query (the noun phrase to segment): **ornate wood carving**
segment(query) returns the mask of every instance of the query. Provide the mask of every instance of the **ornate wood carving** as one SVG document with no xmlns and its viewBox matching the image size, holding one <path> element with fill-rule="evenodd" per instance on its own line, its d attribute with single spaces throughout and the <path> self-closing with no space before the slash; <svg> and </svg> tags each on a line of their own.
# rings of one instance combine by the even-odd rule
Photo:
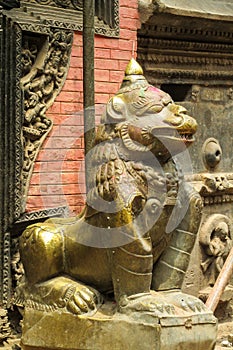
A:
<svg viewBox="0 0 233 350">
<path fill-rule="evenodd" d="M 1 267 L 0 276 L 0 300 L 4 305 L 9 306 L 9 302 L 11 295 L 11 275 L 10 258 L 11 238 L 9 233 L 9 229 L 12 225 L 15 219 L 20 215 L 22 207 L 21 202 L 22 198 L 21 193 L 21 172 L 22 164 L 21 160 L 22 154 L 21 134 L 22 128 L 22 102 L 20 84 L 20 68 L 21 32 L 18 26 L 9 19 L 0 13 L 0 24 L 1 28 L 0 35 L 0 63 L 2 68 L 0 72 L 0 94 L 1 98 L 0 111 L 1 116 L 0 121 L 1 144 L 0 163 L 1 174 L 0 179 L 0 201 L 1 205 L 0 218 L 0 223 L 1 227 L 0 232 L 0 263 Z"/>
<path fill-rule="evenodd" d="M 209 28 L 209 26 L 204 26 L 203 27 L 203 22 L 201 27 L 195 27 L 191 26 L 189 21 L 184 19 L 184 21 L 178 25 L 172 25 L 167 23 L 147 24 L 143 24 L 140 33 L 143 36 L 149 32 L 151 37 L 160 36 L 169 37 L 173 39 L 176 38 L 181 40 L 188 36 L 191 41 L 191 38 L 197 37 L 197 36 L 202 38 L 201 42 L 206 41 L 216 41 L 221 43 L 225 41 L 229 41 L 233 38 L 233 34 L 231 30 L 227 27 L 223 25 L 222 29 L 218 28 Z M 209 22 L 204 22 L 205 24 Z"/>
<path fill-rule="evenodd" d="M 6 310 L 0 308 L 0 346 L 3 346 L 4 342 L 8 339 L 11 333 L 10 325 L 8 321 L 8 317 L 7 312 Z"/>
<path fill-rule="evenodd" d="M 233 80 L 233 75 L 232 71 L 233 63 L 233 47 L 231 44 L 205 43 L 196 42 L 192 40 L 188 41 L 180 40 L 176 40 L 141 37 L 138 42 L 139 47 L 138 58 L 144 67 L 145 69 L 146 75 L 150 82 L 155 84 L 161 82 L 165 83 L 170 82 L 184 81 L 187 83 L 205 83 L 207 79 L 209 84 L 225 83 Z"/>
<path fill-rule="evenodd" d="M 204 206 L 209 206 L 211 205 L 233 203 L 233 173 L 215 173 L 213 174 L 205 173 L 202 174 L 195 174 L 191 176 L 186 176 L 186 180 L 193 183 L 195 187 L 199 192 L 202 197 L 203 202 Z"/>
<path fill-rule="evenodd" d="M 82 31 L 82 1 L 78 0 L 67 0 L 63 1 L 59 0 L 23 0 L 19 9 L 16 8 L 11 10 L 11 16 L 15 18 L 20 24 L 22 29 L 34 32 L 46 33 L 46 27 L 51 26 L 51 27 Z M 119 37 L 119 0 L 96 0 L 95 32 L 98 34 L 111 37 Z"/>
<path fill-rule="evenodd" d="M 58 217 L 64 217 L 69 216 L 69 211 L 68 207 L 63 206 L 65 207 L 61 207 L 46 209 L 40 211 L 28 212 L 27 212 L 20 216 L 20 217 L 16 222 L 15 224 L 19 232 L 23 230 L 30 224 L 41 221 L 44 221 L 49 218 Z"/>
<path fill-rule="evenodd" d="M 54 6 L 54 5 L 59 7 L 68 8 L 72 8 L 80 10 L 82 10 L 83 7 L 82 2 L 84 1 L 80 0 L 35 0 L 30 2 L 35 2 L 44 5 L 50 5 Z"/>
<path fill-rule="evenodd" d="M 154 8 L 150 10 L 150 17 L 142 25 L 138 32 L 138 57 L 144 68 L 147 73 L 147 77 L 152 83 L 167 82 L 172 82 L 176 83 L 178 80 L 184 83 L 197 83 L 204 84 L 207 80 L 209 84 L 225 84 L 232 81 L 233 49 L 232 43 L 233 33 L 231 23 L 229 19 L 231 8 L 229 8 L 229 13 L 226 13 L 226 5 L 217 1 L 213 6 L 213 1 L 209 0 L 204 4 L 197 8 L 196 12 L 192 13 L 192 9 L 189 9 L 186 4 L 182 1 L 173 6 L 170 2 L 163 0 L 153 2 Z M 217 21 L 216 19 L 221 17 L 222 21 Z M 207 12 L 203 9 L 209 8 Z M 193 4 L 194 8 L 197 4 Z M 215 20 L 210 20 L 210 17 Z"/>
<path fill-rule="evenodd" d="M 52 126 L 52 121 L 46 117 L 46 110 L 51 106 L 63 85 L 67 74 L 73 34 L 69 31 L 63 31 L 54 29 L 50 32 L 48 36 L 41 36 L 37 38 L 33 36 L 24 36 L 22 52 L 22 71 L 21 86 L 23 91 L 24 105 L 24 117 L 22 130 L 24 155 L 23 156 L 22 181 L 22 192 L 26 198 L 31 172 L 32 174 L 33 165 L 41 145 L 50 130 Z"/>
<path fill-rule="evenodd" d="M 96 16 L 101 22 L 101 20 L 112 28 L 118 26 L 118 1 L 112 0 L 96 0 L 95 3 L 95 10 Z M 32 2 L 37 3 L 41 5 L 47 5 L 61 7 L 67 9 L 71 9 L 81 11 L 83 10 L 83 0 L 32 0 L 28 2 L 34 3 Z"/>
</svg>

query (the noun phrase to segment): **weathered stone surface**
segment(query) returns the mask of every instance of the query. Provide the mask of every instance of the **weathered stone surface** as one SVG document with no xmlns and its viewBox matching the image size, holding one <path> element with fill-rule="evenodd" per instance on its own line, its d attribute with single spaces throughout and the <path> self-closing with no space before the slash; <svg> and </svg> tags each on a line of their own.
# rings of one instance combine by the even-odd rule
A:
<svg viewBox="0 0 233 350">
<path fill-rule="evenodd" d="M 173 316 L 160 319 L 150 316 L 146 319 L 142 320 L 139 318 L 135 319 L 131 316 L 123 315 L 115 312 L 115 305 L 107 302 L 95 316 L 89 317 L 82 317 L 73 315 L 69 313 L 52 312 L 48 313 L 27 309 L 25 310 L 22 343 L 22 350 L 54 350 L 58 349 L 77 350 L 120 350 L 124 349 L 131 350 L 203 350 L 213 349 L 215 341 L 216 327 L 216 323 L 206 314 L 206 324 L 198 324 L 199 320 L 197 315 L 189 317 L 191 318 Z M 203 332 L 203 326 L 205 326 L 205 332 Z"/>
<path fill-rule="evenodd" d="M 201 18 L 222 19 L 232 17 L 233 8 L 233 4 L 229 1 L 225 0 L 220 1 L 210 0 L 204 0 L 206 1 L 198 0 L 190 2 L 183 0 L 176 0 L 178 1 L 170 0 L 158 0 L 153 2 L 158 12 L 163 12 L 181 15 L 193 16 Z M 149 0 L 148 5 L 149 7 Z"/>
<path fill-rule="evenodd" d="M 153 0 L 140 0 L 138 1 L 139 9 L 140 19 L 141 23 L 145 23 L 153 14 L 154 8 L 155 10 L 155 4 L 154 6 Z"/>
</svg>

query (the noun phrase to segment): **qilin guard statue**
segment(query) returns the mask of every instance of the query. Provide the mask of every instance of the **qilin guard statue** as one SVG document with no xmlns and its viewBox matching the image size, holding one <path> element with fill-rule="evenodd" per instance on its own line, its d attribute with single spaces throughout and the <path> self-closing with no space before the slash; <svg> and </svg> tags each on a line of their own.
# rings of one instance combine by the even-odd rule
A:
<svg viewBox="0 0 233 350">
<path fill-rule="evenodd" d="M 25 272 L 24 278 L 17 289 L 17 303 L 22 306 L 45 311 L 61 310 L 79 315 L 94 315 L 105 299 L 115 299 L 118 313 L 134 315 L 150 314 L 155 317 L 174 314 L 175 310 L 192 314 L 205 312 L 206 308 L 199 299 L 181 292 L 181 287 L 200 222 L 202 205 L 201 197 L 183 180 L 182 174 L 173 158 L 192 144 L 197 127 L 196 120 L 189 116 L 183 107 L 174 103 L 168 94 L 149 84 L 143 75 L 142 69 L 136 61 L 132 59 L 127 66 L 124 79 L 120 89 L 108 102 L 91 153 L 92 171 L 86 205 L 81 215 L 73 219 L 59 219 L 29 226 L 22 235 L 20 241 L 20 252 Z"/>
</svg>

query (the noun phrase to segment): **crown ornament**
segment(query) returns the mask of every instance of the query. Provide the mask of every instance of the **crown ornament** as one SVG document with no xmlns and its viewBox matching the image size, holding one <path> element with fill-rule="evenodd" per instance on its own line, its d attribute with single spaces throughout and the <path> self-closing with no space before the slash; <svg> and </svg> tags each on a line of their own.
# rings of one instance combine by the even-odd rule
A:
<svg viewBox="0 0 233 350">
<path fill-rule="evenodd" d="M 142 82 L 147 82 L 146 79 L 143 74 L 143 70 L 139 63 L 133 58 L 131 58 L 131 59 L 127 65 L 125 71 L 125 73 L 124 78 L 122 83 L 121 88 L 128 86 L 135 83 Z"/>
</svg>

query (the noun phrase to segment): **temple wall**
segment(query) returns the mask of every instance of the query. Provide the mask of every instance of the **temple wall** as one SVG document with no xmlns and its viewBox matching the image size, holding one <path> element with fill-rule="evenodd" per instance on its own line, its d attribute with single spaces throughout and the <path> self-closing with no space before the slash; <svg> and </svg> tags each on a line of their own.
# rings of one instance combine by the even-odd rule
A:
<svg viewBox="0 0 233 350">
<path fill-rule="evenodd" d="M 53 128 L 44 143 L 35 163 L 33 173 L 31 179 L 27 201 L 26 210 L 30 212 L 61 206 L 68 206 L 70 210 L 76 213 L 80 212 L 85 201 L 84 145 L 83 132 L 83 114 L 82 110 L 83 106 L 82 57 L 82 33 L 76 32 L 74 36 L 70 65 L 65 85 L 52 106 L 47 112 L 47 116 L 53 120 Z M 108 38 L 97 35 L 95 37 L 95 76 L 96 108 L 97 122 L 105 104 L 112 95 L 118 90 L 123 77 L 125 68 L 129 60 L 136 51 L 137 39 L 137 29 L 139 25 L 138 12 L 138 0 L 129 1 L 125 0 L 120 0 L 119 4 L 120 6 L 119 14 L 120 20 L 120 34 L 119 38 Z"/>
</svg>

